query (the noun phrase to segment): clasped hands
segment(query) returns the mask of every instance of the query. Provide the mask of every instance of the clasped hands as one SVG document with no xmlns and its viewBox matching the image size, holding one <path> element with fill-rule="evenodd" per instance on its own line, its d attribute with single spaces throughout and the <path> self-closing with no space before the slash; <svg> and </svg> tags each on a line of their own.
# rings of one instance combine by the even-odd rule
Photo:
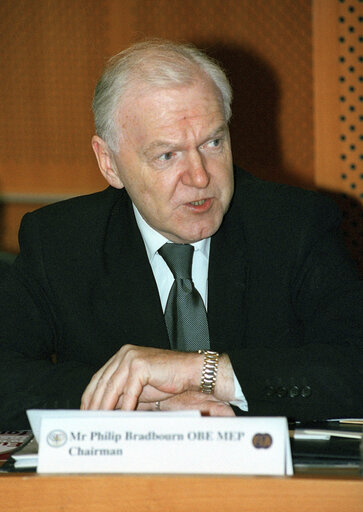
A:
<svg viewBox="0 0 363 512">
<path fill-rule="evenodd" d="M 125 345 L 93 376 L 83 394 L 81 402 L 81 409 L 88 410 L 109 410 L 118 409 L 126 411 L 135 410 L 155 410 L 155 402 L 161 402 L 161 410 L 197 409 L 203 414 L 214 416 L 234 416 L 234 412 L 227 402 L 234 399 L 233 369 L 228 356 L 224 354 L 220 357 L 216 384 L 213 396 L 201 393 L 199 388 L 204 355 L 192 352 L 181 352 L 154 348 Z"/>
</svg>

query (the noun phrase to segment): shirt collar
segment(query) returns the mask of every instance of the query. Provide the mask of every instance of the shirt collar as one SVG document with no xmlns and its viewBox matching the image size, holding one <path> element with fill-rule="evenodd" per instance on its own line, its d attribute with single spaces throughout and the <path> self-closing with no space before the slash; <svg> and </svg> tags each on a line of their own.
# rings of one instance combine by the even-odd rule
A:
<svg viewBox="0 0 363 512">
<path fill-rule="evenodd" d="M 171 242 L 167 238 L 162 235 L 148 224 L 141 215 L 135 205 L 133 203 L 133 207 L 137 224 L 143 239 L 146 248 L 147 254 L 151 264 L 155 256 L 159 249 L 166 243 Z M 209 259 L 210 241 L 210 237 L 191 244 L 196 250 L 201 252 L 207 260 Z"/>
</svg>

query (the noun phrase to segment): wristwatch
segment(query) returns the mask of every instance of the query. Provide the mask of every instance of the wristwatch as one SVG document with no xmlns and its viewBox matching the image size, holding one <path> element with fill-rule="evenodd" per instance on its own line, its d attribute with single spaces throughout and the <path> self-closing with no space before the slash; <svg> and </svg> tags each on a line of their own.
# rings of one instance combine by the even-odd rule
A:
<svg viewBox="0 0 363 512">
<path fill-rule="evenodd" d="M 204 354 L 204 360 L 202 370 L 200 386 L 200 392 L 208 394 L 213 394 L 216 382 L 217 376 L 218 367 L 219 359 L 219 353 L 214 351 L 206 350 L 198 350 L 198 354 Z"/>
</svg>

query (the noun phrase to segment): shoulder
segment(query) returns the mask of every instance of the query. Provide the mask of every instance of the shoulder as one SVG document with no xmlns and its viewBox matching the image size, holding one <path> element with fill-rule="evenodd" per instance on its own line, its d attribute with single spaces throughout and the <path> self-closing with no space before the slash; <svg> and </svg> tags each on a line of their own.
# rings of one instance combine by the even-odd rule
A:
<svg viewBox="0 0 363 512">
<path fill-rule="evenodd" d="M 41 208 L 24 216 L 22 220 L 19 232 L 19 243 L 22 250 L 27 243 L 37 243 L 37 239 L 42 245 L 46 240 L 48 247 L 60 247 L 63 253 L 66 247 L 72 248 L 74 244 L 82 244 L 91 243 L 99 238 L 101 243 L 111 218 L 124 209 L 129 202 L 126 192 L 108 186 L 107 190 L 88 195 L 76 197 L 55 203 Z"/>
<path fill-rule="evenodd" d="M 68 199 L 47 205 L 36 210 L 26 215 L 42 220 L 71 216 L 76 215 L 80 217 L 91 214 L 95 215 L 102 211 L 106 211 L 122 198 L 124 191 L 109 187 L 104 190 L 91 194 L 78 196 Z"/>
<path fill-rule="evenodd" d="M 120 206 L 127 195 L 124 191 L 109 187 L 102 191 L 87 195 L 75 197 L 45 206 L 25 215 L 23 221 L 26 223 L 39 223 L 45 227 L 47 225 L 61 227 L 63 224 L 69 227 L 70 223 L 73 226 L 80 225 L 84 228 L 84 224 L 88 225 L 93 221 L 103 218 L 111 213 L 115 207 Z"/>
<path fill-rule="evenodd" d="M 235 193 L 231 207 L 232 216 L 237 215 L 248 226 L 262 226 L 266 229 L 285 230 L 301 228 L 308 226 L 324 230 L 330 226 L 339 224 L 341 219 L 340 211 L 334 202 L 327 196 L 317 192 L 287 185 L 264 181 L 236 167 L 235 172 L 235 180 L 236 184 Z"/>
</svg>

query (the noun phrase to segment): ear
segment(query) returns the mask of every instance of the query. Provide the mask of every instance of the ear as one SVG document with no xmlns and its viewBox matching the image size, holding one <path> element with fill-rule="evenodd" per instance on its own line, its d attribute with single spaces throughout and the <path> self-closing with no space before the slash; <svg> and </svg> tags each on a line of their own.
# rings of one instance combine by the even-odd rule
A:
<svg viewBox="0 0 363 512">
<path fill-rule="evenodd" d="M 100 171 L 106 180 L 112 187 L 120 189 L 124 187 L 122 180 L 121 180 L 113 154 L 108 145 L 104 140 L 96 135 L 92 137 L 92 147 L 96 157 Z"/>
</svg>

